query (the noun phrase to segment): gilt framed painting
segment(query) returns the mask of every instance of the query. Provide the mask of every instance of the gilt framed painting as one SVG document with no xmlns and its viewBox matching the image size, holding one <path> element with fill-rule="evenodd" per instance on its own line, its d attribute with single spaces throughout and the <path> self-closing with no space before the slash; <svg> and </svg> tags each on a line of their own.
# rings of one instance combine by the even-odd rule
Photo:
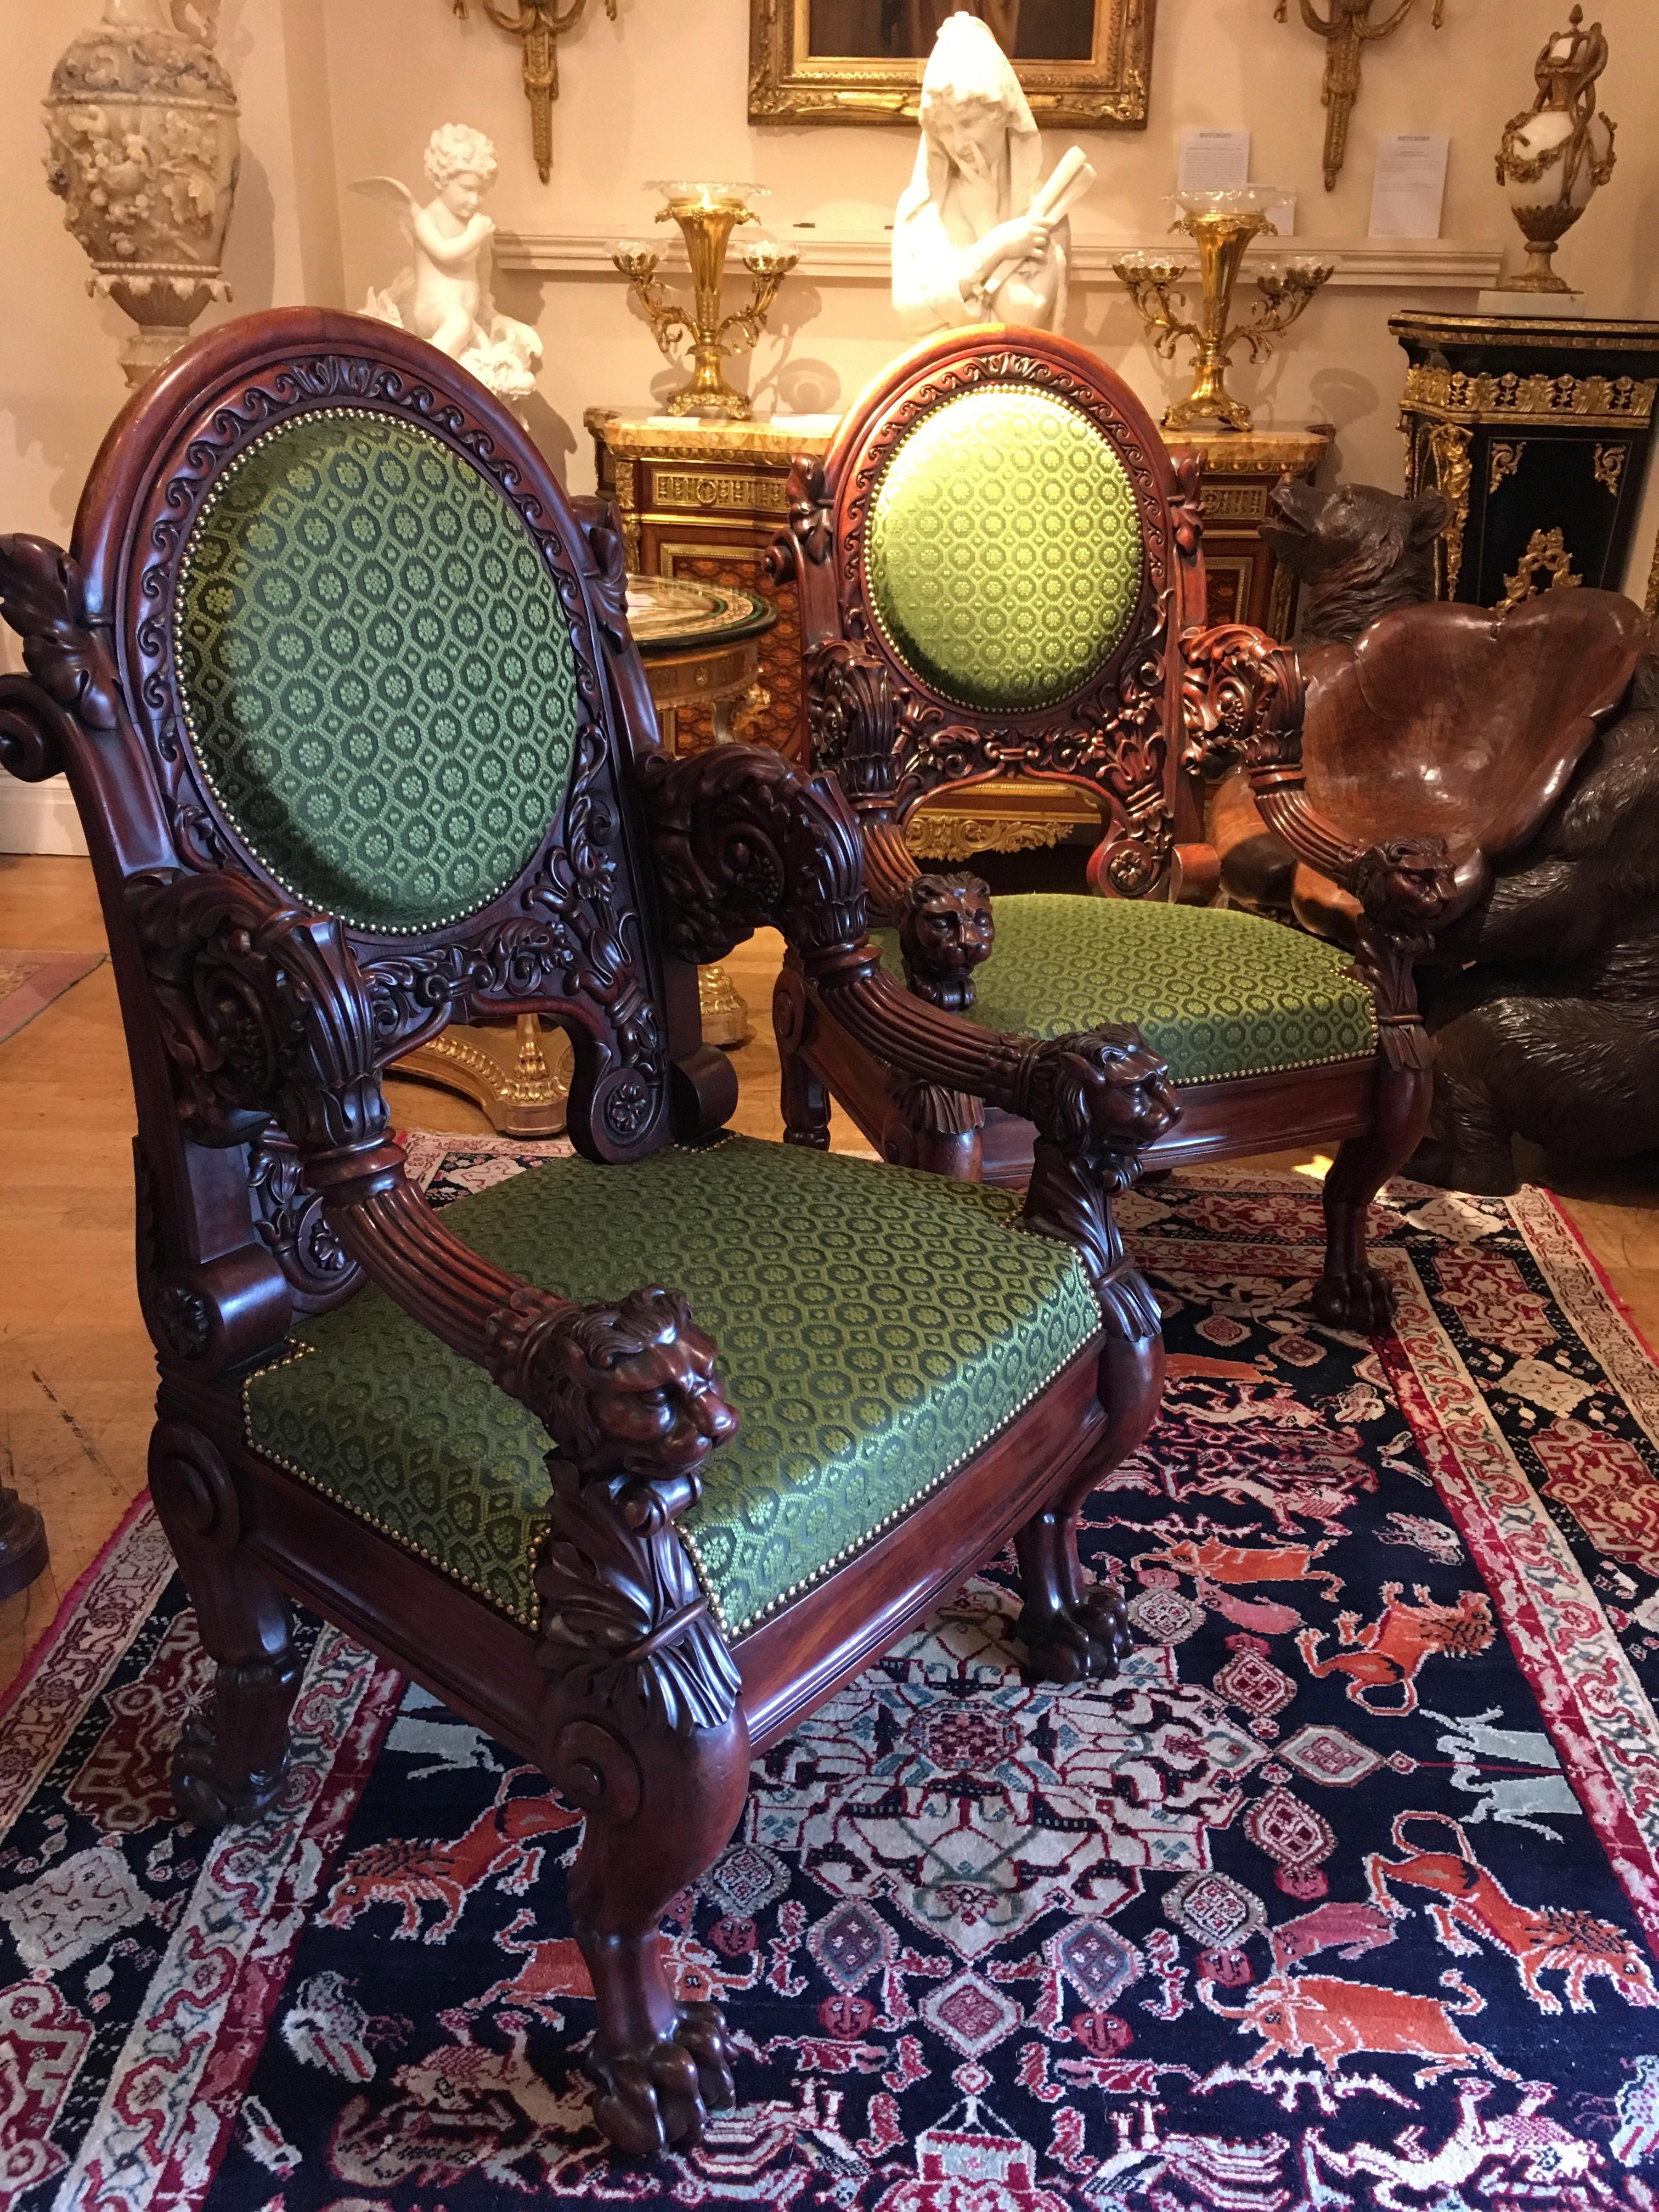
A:
<svg viewBox="0 0 1659 2212">
<path fill-rule="evenodd" d="M 983 18 L 1011 58 L 1039 125 L 1139 128 L 1146 126 L 1155 0 L 752 0 L 749 118 L 756 123 L 914 123 L 925 63 L 942 21 L 959 6 Z"/>
</svg>

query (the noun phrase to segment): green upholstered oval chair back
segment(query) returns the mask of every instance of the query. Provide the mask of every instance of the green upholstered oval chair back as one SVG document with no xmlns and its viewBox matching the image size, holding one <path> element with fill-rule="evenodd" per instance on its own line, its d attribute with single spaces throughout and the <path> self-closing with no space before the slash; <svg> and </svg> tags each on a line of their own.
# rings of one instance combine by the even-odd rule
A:
<svg viewBox="0 0 1659 2212">
<path fill-rule="evenodd" d="M 373 409 L 335 406 L 300 414 L 254 441 L 219 478 L 191 527 L 174 600 L 174 652 L 185 721 L 204 776 L 233 830 L 276 881 L 306 903 L 377 933 L 417 933 L 473 915 L 515 880 L 536 853 L 567 786 L 575 733 L 577 688 L 569 615 L 527 529 L 496 487 L 429 429 Z"/>
<path fill-rule="evenodd" d="M 1122 896 L 1145 896 L 1169 880 L 1182 725 L 1181 635 L 1206 619 L 1198 460 L 1169 449 L 1136 397 L 1100 356 L 1060 336 L 1007 325 L 942 331 L 884 369 L 847 411 L 821 461 L 800 459 L 791 474 L 789 532 L 778 559 L 799 591 L 812 759 L 866 806 L 884 801 L 896 825 L 951 787 L 1056 779 L 1080 793 L 1070 813 L 1099 817 L 1104 836 L 1090 863 L 1091 880 Z M 951 853 L 962 825 L 937 812 L 926 827 L 932 853 Z M 1003 792 L 984 811 L 1000 817 L 1028 812 L 1020 796 Z M 884 702 L 874 718 L 857 702 L 866 693 Z"/>
<path fill-rule="evenodd" d="M 1064 397 L 1020 382 L 985 381 L 940 398 L 905 430 L 886 457 L 870 507 L 864 555 L 871 607 L 892 651 L 931 689 L 955 704 L 995 714 L 1051 708 L 1080 690 L 1105 667 L 1123 640 L 1141 597 L 1146 560 L 1135 495 L 1121 459 L 1098 425 Z"/>
</svg>

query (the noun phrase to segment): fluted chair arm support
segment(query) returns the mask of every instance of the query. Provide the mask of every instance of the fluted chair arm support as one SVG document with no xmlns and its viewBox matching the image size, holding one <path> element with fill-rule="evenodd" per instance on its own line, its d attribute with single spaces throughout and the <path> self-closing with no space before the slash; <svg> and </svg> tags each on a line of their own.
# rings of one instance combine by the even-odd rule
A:
<svg viewBox="0 0 1659 2212">
<path fill-rule="evenodd" d="M 715 1377 L 716 1348 L 675 1291 L 648 1285 L 616 1303 L 580 1306 L 495 1267 L 456 1237 L 407 1178 L 403 1149 L 392 1139 L 370 994 L 341 928 L 237 874 L 164 872 L 133 878 L 126 904 L 159 1008 L 185 1134 L 210 1146 L 247 1142 L 276 1120 L 296 1146 L 311 1187 L 322 1194 L 327 1225 L 370 1279 L 453 1351 L 479 1365 L 544 1422 L 554 1445 L 549 1468 L 573 1500 L 603 1485 L 610 1507 L 591 1501 L 583 1512 L 609 1514 L 616 1543 L 653 1541 L 700 1492 L 699 1469 L 709 1449 L 738 1426 Z M 638 1663 L 632 1688 L 673 1725 L 709 1725 L 708 1698 L 730 1711 L 737 1681 L 724 1652 L 692 1671 L 708 1692 L 701 1704 L 672 1669 Z M 632 1645 L 602 1638 L 611 1663 Z"/>
</svg>

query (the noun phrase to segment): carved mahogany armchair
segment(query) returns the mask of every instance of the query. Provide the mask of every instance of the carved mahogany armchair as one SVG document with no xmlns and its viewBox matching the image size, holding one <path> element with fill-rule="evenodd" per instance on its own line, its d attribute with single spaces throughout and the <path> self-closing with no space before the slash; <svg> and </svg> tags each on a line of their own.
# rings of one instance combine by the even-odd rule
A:
<svg viewBox="0 0 1659 2212">
<path fill-rule="evenodd" d="M 179 1805 L 199 1822 L 257 1819 L 282 1784 L 296 1677 L 287 1598 L 316 1607 L 545 1771 L 587 1817 L 570 1900 L 597 1997 L 597 2123 L 632 2153 L 691 2137 L 733 2087 L 719 2011 L 674 2002 L 657 1952 L 660 1910 L 722 1850 L 743 1810 L 750 1753 L 772 1744 L 1012 1536 L 1024 1582 L 1019 1632 L 1030 1672 L 1061 1680 L 1112 1673 L 1127 1636 L 1116 1592 L 1082 1577 L 1074 1528 L 1086 1492 L 1146 1434 L 1160 1379 L 1158 1309 L 1116 1240 L 1109 1197 L 1175 1111 L 1158 1058 L 1121 1028 L 1036 1040 L 994 1035 L 908 996 L 867 944 L 857 827 L 837 787 L 759 750 L 665 759 L 625 623 L 621 542 L 606 512 L 575 513 L 514 421 L 457 367 L 404 334 L 357 318 L 294 309 L 230 324 L 188 346 L 127 406 L 95 463 L 68 554 L 31 537 L 0 540 L 0 599 L 30 673 L 0 679 L 0 760 L 27 780 L 67 769 L 89 838 L 118 982 L 136 1090 L 138 1283 L 161 1375 L 149 1480 L 218 1674 L 173 1765 Z M 736 1079 L 697 1031 L 696 970 L 765 922 L 782 930 L 813 1006 L 910 1079 L 1028 1118 L 1040 1157 L 1028 1199 L 720 1133 Z M 385 1065 L 459 1013 L 540 1011 L 572 1035 L 571 1158 L 433 1214 L 407 1177 L 380 1089 Z"/>
<path fill-rule="evenodd" d="M 1428 1113 L 1430 1051 L 1413 996 L 1411 960 L 1450 894 L 1443 848 L 1432 838 L 1348 839 L 1310 805 L 1299 766 L 1303 688 L 1294 655 L 1243 625 L 1205 629 L 1199 465 L 1174 459 L 1123 381 L 1085 349 L 1032 330 L 988 325 L 931 340 L 887 370 L 852 407 L 823 461 L 800 460 L 792 475 L 790 524 L 773 558 L 799 590 L 815 764 L 837 776 L 858 815 L 884 959 L 919 1002 L 976 1012 L 990 1027 L 1042 1037 L 1104 1020 L 1139 1023 L 1182 1091 L 1182 1121 L 1143 1157 L 1158 1167 L 1281 1146 L 1337 1145 L 1325 1189 L 1328 1246 L 1315 1309 L 1328 1323 L 1374 1330 L 1389 1319 L 1388 1286 L 1365 1261 L 1368 1202 L 1418 1143 Z M 830 1097 L 841 1101 L 885 1157 L 965 1178 L 1018 1183 L 1035 1157 L 1030 1119 L 913 1077 L 841 1025 L 790 957 L 776 1000 L 786 1120 L 793 1143 L 826 1144 Z M 1278 833 L 1355 891 L 1365 908 L 1358 957 L 1248 915 L 1175 902 L 1182 863 L 1176 824 L 1183 763 L 1237 759 Z M 989 896 L 977 878 L 921 872 L 904 841 L 906 818 L 933 793 L 996 777 L 1059 778 L 1097 802 L 1104 828 L 1088 872 L 1102 897 Z"/>
</svg>

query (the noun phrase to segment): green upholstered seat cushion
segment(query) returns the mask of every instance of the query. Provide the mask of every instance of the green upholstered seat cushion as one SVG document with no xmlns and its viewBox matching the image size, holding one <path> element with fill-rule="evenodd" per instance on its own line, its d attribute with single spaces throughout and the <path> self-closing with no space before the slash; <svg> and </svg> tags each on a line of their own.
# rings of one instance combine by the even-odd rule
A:
<svg viewBox="0 0 1659 2212">
<path fill-rule="evenodd" d="M 716 1337 L 727 1394 L 744 1418 L 740 1433 L 705 1462 L 703 1498 L 679 1522 L 720 1620 L 734 1636 L 813 1583 L 939 1484 L 1040 1391 L 1099 1328 L 1098 1310 L 1073 1251 L 1012 1226 L 1018 1201 L 1004 1192 L 769 1143 L 731 1137 L 703 1150 L 666 1149 L 629 1168 L 556 1159 L 451 1206 L 444 1220 L 474 1249 L 530 1280 L 586 1304 L 657 1282 L 685 1292 L 696 1321 Z M 533 1417 L 371 1287 L 331 1314 L 296 1321 L 289 1357 L 245 1386 L 248 1436 L 253 1444 L 523 1622 L 535 1621 L 532 1565 L 545 1526 L 547 1436 Z"/>
<path fill-rule="evenodd" d="M 1077 896 L 1028 895 L 994 900 L 995 942 L 992 954 L 977 971 L 974 1020 L 993 1030 L 1049 1037 L 1107 1022 L 1137 1024 L 1151 1045 L 1167 1058 L 1174 1080 L 1185 1085 L 1315 1066 L 1372 1053 L 1376 1042 L 1373 1001 L 1351 971 L 1351 955 L 1286 927 L 1237 911 Z M 879 933 L 885 964 L 903 974 L 896 933 Z"/>
<path fill-rule="evenodd" d="M 1054 396 L 1024 388 L 985 384 L 933 408 L 899 442 L 884 469 L 867 526 L 866 571 L 874 611 L 896 651 L 933 689 L 956 702 L 990 711 L 1033 710 L 1067 697 L 1102 667 L 1122 637 L 1140 592 L 1143 553 L 1136 499 L 1118 455 L 1081 413 Z"/>
<path fill-rule="evenodd" d="M 570 763 L 576 720 L 575 659 L 556 584 L 520 519 L 484 477 L 430 434 L 374 412 L 332 409 L 300 416 L 257 441 L 217 485 L 191 532 L 174 611 L 174 641 L 191 734 L 206 776 L 234 827 L 276 878 L 308 904 L 377 930 L 415 932 L 478 909 L 521 872 L 559 808 Z"/>
</svg>

